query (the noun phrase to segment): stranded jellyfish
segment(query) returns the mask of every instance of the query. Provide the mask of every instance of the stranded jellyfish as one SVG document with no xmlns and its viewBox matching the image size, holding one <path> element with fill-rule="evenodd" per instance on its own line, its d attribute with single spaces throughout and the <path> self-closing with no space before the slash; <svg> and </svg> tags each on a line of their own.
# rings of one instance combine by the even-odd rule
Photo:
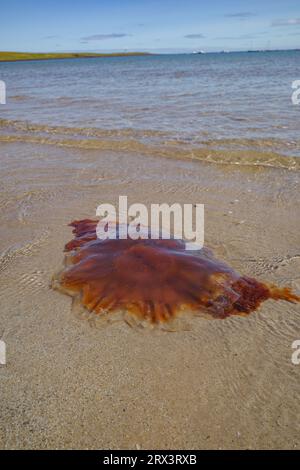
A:
<svg viewBox="0 0 300 470">
<path fill-rule="evenodd" d="M 172 239 L 111 239 L 101 240 L 97 238 L 96 229 L 98 221 L 86 220 L 72 222 L 74 237 L 65 247 L 66 255 L 64 269 L 53 279 L 53 287 L 72 296 L 74 304 L 82 306 L 91 316 L 110 320 L 117 313 L 129 323 L 136 324 L 168 326 L 176 319 L 188 314 L 199 315 L 206 315 L 213 318 L 224 319 L 232 315 L 247 315 L 258 308 L 261 303 L 267 299 L 284 300 L 291 302 L 300 300 L 288 287 L 279 288 L 273 285 L 268 285 L 246 276 L 241 276 L 230 267 L 216 259 L 207 248 L 197 251 L 186 251 L 184 241 Z"/>
</svg>

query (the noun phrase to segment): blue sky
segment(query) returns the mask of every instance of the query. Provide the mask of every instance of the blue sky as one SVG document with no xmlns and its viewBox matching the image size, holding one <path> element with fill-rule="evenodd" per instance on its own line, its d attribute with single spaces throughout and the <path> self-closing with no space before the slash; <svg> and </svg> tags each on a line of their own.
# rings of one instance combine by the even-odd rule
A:
<svg viewBox="0 0 300 470">
<path fill-rule="evenodd" d="M 35 51 L 135 51 L 186 52 L 199 49 L 207 51 L 225 50 L 238 50 L 264 48 L 300 48 L 300 0 L 254 0 L 250 1 L 224 0 L 53 0 L 7 0 L 1 4 L 0 50 Z"/>
</svg>

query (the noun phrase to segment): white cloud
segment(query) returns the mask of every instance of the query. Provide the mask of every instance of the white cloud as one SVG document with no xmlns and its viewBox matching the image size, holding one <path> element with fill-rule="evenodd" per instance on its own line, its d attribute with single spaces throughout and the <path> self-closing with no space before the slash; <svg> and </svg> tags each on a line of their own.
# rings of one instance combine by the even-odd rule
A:
<svg viewBox="0 0 300 470">
<path fill-rule="evenodd" d="M 272 22 L 272 26 L 287 26 L 300 25 L 300 18 L 294 18 L 290 19 L 281 19 L 275 20 Z"/>
<path fill-rule="evenodd" d="M 95 41 L 111 39 L 117 38 L 121 38 L 125 37 L 130 36 L 129 34 L 125 33 L 110 33 L 108 34 L 96 34 L 88 36 L 82 37 L 81 40 L 85 42 L 90 41 Z"/>
<path fill-rule="evenodd" d="M 225 17 L 232 18 L 242 18 L 240 19 L 256 16 L 256 13 L 250 12 L 236 12 L 238 13 L 234 13 L 226 14 Z"/>
<path fill-rule="evenodd" d="M 206 37 L 202 34 L 200 33 L 197 33 L 193 34 L 188 34 L 184 36 L 185 38 L 190 39 L 195 39 L 204 38 Z"/>
</svg>

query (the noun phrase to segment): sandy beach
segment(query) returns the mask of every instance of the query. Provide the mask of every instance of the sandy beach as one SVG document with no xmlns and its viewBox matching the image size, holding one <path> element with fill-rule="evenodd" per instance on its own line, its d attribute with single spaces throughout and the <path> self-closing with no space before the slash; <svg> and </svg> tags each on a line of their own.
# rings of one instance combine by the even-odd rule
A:
<svg viewBox="0 0 300 470">
<path fill-rule="evenodd" d="M 285 450 L 300 450 L 300 26 L 299 0 L 211 1 L 136 0 L 28 1 L 15 0 L 1 3 L 0 52 L 0 451 L 3 470 L 14 461 L 20 466 L 49 465 L 86 465 L 121 465 L 131 468 L 147 465 L 244 465 L 240 460 L 285 463 L 296 454 Z"/>
<path fill-rule="evenodd" d="M 75 219 L 95 217 L 96 206 L 103 202 L 116 202 L 120 194 L 128 195 L 129 202 L 158 203 L 205 203 L 205 243 L 220 258 L 242 273 L 269 282 L 290 286 L 299 294 L 299 169 L 258 165 L 219 164 L 185 158 L 166 158 L 141 152 L 77 148 L 28 142 L 1 142 L 1 163 L 1 285 L 0 334 L 7 347 L 7 365 L 0 368 L 1 403 L 0 408 L 0 448 L 117 449 L 207 449 L 300 448 L 299 432 L 300 408 L 298 396 L 300 367 L 291 363 L 292 341 L 300 338 L 299 305 L 269 301 L 249 317 L 212 321 L 195 318 L 189 330 L 170 333 L 149 330 L 137 331 L 122 322 L 99 329 L 71 313 L 71 299 L 50 288 L 51 276 L 62 266 L 64 244 L 72 238 L 68 223 Z"/>
</svg>

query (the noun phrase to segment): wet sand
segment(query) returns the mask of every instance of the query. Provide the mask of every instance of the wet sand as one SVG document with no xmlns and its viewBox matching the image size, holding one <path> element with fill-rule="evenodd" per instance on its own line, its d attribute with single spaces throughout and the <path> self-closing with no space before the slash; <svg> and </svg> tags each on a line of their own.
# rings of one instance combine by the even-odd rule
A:
<svg viewBox="0 0 300 470">
<path fill-rule="evenodd" d="M 241 273 L 281 285 L 289 285 L 299 294 L 299 170 L 259 166 L 221 165 L 188 159 L 173 159 L 136 153 L 51 146 L 27 142 L 2 142 L 0 147 L 1 175 L 0 203 L 1 207 L 0 310 L 0 334 L 7 346 L 7 365 L 0 367 L 0 448 L 64 448 L 115 449 L 140 448 L 225 449 L 300 448 L 300 415 L 299 392 L 300 367 L 291 363 L 292 342 L 300 337 L 300 306 L 282 302 L 268 301 L 258 311 L 247 318 L 230 318 L 224 321 L 195 319 L 190 330 L 173 333 L 146 330 L 139 332 L 122 322 L 99 330 L 71 313 L 71 298 L 49 289 L 51 277 L 62 265 L 64 244 L 71 239 L 71 231 L 67 224 L 74 219 L 95 217 L 96 206 L 103 202 L 117 203 L 119 195 L 127 195 L 130 203 L 205 203 L 205 244 L 213 249 L 215 254 Z"/>
</svg>

